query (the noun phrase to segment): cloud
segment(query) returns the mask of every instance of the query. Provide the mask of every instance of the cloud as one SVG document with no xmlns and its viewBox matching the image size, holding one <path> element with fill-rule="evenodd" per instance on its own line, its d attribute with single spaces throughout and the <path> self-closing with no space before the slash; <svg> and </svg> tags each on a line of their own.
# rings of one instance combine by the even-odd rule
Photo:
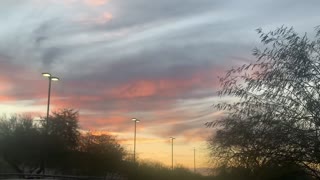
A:
<svg viewBox="0 0 320 180">
<path fill-rule="evenodd" d="M 61 78 L 59 82 L 52 84 L 51 104 L 52 110 L 63 107 L 79 109 L 80 113 L 80 123 L 82 128 L 100 131 L 107 131 L 118 135 L 124 142 L 131 137 L 133 125 L 130 120 L 133 116 L 142 120 L 138 127 L 140 134 L 140 143 L 163 143 L 161 139 L 174 135 L 183 143 L 190 144 L 205 140 L 212 130 L 204 128 L 204 123 L 222 117 L 221 112 L 215 112 L 210 105 L 221 100 L 216 97 L 216 91 L 219 86 L 217 76 L 222 76 L 226 70 L 233 66 L 253 61 L 251 50 L 259 44 L 255 29 L 261 27 L 267 31 L 283 24 L 294 27 L 300 32 L 311 32 L 319 17 L 318 6 L 320 1 L 312 0 L 307 2 L 287 0 L 279 2 L 265 0 L 261 1 L 245 0 L 246 1 L 176 0 L 151 1 L 147 0 L 70 0 L 66 1 L 54 0 L 43 1 L 37 0 L 24 1 L 20 0 L 0 1 L 0 18 L 2 25 L 0 32 L 0 106 L 7 111 L 30 112 L 41 115 L 45 113 L 47 99 L 48 81 L 41 76 L 41 72 L 49 72 Z"/>
<path fill-rule="evenodd" d="M 107 0 L 84 0 L 85 3 L 92 6 L 100 6 L 104 5 L 109 1 Z"/>
<path fill-rule="evenodd" d="M 154 74 L 147 72 L 126 71 L 125 65 L 122 65 L 122 69 L 117 72 L 117 68 L 113 70 L 101 73 L 101 78 L 98 73 L 96 73 L 85 77 L 79 76 L 79 80 L 73 79 L 62 80 L 63 92 L 60 92 L 61 96 L 67 96 L 69 104 L 81 105 L 83 103 L 84 107 L 91 107 L 96 109 L 113 110 L 125 105 L 125 108 L 132 110 L 139 110 L 142 108 L 138 106 L 132 106 L 133 103 L 140 101 L 140 104 L 151 103 L 156 106 L 153 108 L 153 106 L 146 107 L 142 105 L 145 110 L 161 108 L 158 106 L 166 106 L 176 99 L 185 99 L 196 97 L 213 96 L 215 87 L 218 85 L 216 76 L 218 72 L 214 67 L 190 67 L 188 68 L 183 66 L 169 69 L 163 72 L 160 71 Z M 211 94 L 204 91 L 199 91 L 204 88 L 211 91 Z M 128 67 L 134 69 L 133 66 L 128 65 Z M 127 72 L 124 76 L 121 72 Z M 163 104 L 160 102 L 168 102 Z"/>
<path fill-rule="evenodd" d="M 101 14 L 93 16 L 83 16 L 76 21 L 80 22 L 78 23 L 91 25 L 94 24 L 92 25 L 104 24 L 112 20 L 113 19 L 113 15 L 109 12 L 102 12 Z"/>
</svg>

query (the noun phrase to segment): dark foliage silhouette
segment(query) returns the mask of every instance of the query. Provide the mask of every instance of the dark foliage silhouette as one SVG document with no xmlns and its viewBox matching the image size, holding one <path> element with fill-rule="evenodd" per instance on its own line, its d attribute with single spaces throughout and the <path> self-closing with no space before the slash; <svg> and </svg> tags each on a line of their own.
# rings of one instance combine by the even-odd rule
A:
<svg viewBox="0 0 320 180">
<path fill-rule="evenodd" d="M 4 116 L 0 119 L 0 156 L 15 172 L 22 173 L 33 173 L 37 174 L 45 172 L 84 175 L 104 175 L 108 172 L 113 171 L 121 165 L 125 152 L 116 139 L 110 135 L 94 135 L 91 133 L 80 133 L 78 122 L 79 115 L 78 112 L 72 109 L 63 109 L 52 113 L 49 119 L 47 127 L 43 117 L 40 122 L 35 123 L 31 117 L 15 115 L 10 117 Z"/>
<path fill-rule="evenodd" d="M 25 116 L 14 115 L 10 117 L 4 116 L 0 118 L 0 154 L 3 160 L 9 164 L 11 168 L 20 173 L 25 172 L 33 172 L 37 170 L 43 157 L 43 149 L 42 142 L 43 138 L 41 134 L 38 130 L 38 127 L 33 124 L 31 117 Z"/>
<path fill-rule="evenodd" d="M 260 180 L 263 175 L 262 169 L 276 174 L 276 170 L 289 174 L 305 172 L 319 179 L 320 175 L 320 133 L 319 129 L 320 125 L 320 44 L 319 28 L 313 41 L 306 34 L 301 36 L 291 28 L 281 27 L 266 34 L 260 29 L 256 30 L 260 36 L 264 49 L 254 49 L 253 54 L 258 60 L 254 63 L 230 69 L 220 80 L 222 88 L 219 92 L 219 96 L 234 96 L 237 102 L 222 102 L 215 105 L 218 110 L 222 110 L 226 112 L 225 116 L 220 120 L 207 123 L 207 126 L 215 127 L 217 131 L 209 140 L 212 156 L 223 165 L 227 167 L 250 169 L 250 173 Z"/>
</svg>

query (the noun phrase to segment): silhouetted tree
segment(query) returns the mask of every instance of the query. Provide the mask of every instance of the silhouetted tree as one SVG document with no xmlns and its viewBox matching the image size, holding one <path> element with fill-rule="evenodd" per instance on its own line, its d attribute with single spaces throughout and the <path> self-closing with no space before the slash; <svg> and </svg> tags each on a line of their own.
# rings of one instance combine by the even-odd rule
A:
<svg viewBox="0 0 320 180">
<path fill-rule="evenodd" d="M 64 149 L 67 150 L 73 150 L 77 148 L 80 136 L 79 127 L 78 120 L 79 122 L 79 113 L 76 111 L 72 109 L 62 109 L 60 110 L 52 113 L 49 118 L 47 128 L 48 129 L 45 129 L 47 136 L 53 140 L 51 141 L 56 141 L 56 143 L 61 143 L 60 147 L 66 148 Z M 42 122 L 45 123 L 44 119 Z"/>
<path fill-rule="evenodd" d="M 37 126 L 32 121 L 31 117 L 25 116 L 14 115 L 9 117 L 8 116 L 4 116 L 0 118 L 0 155 L 12 168 L 21 173 L 26 172 L 31 173 L 35 171 L 39 167 L 41 160 L 43 151 L 41 134 Z"/>
<path fill-rule="evenodd" d="M 104 134 L 100 135 L 96 135 L 92 133 L 80 133 L 78 122 L 79 117 L 79 113 L 72 109 L 62 109 L 51 114 L 47 122 L 44 117 L 39 123 L 34 123 L 31 117 L 15 115 L 10 117 L 3 116 L 0 120 L 0 158 L 6 162 L 16 171 L 20 173 L 39 173 L 50 170 L 50 172 L 85 175 L 105 175 L 109 172 L 119 171 L 123 163 L 125 152 L 123 148 L 119 143 L 114 136 Z"/>
<path fill-rule="evenodd" d="M 78 147 L 81 134 L 80 134 L 78 121 L 79 121 L 79 112 L 72 109 L 61 109 L 54 112 L 49 117 L 47 126 L 46 123 L 45 118 L 41 121 L 42 125 L 42 134 L 44 137 L 44 142 L 42 143 L 45 149 L 44 151 L 45 157 L 43 160 L 44 166 L 47 168 L 53 169 L 60 170 L 62 166 L 65 162 L 65 159 L 72 154 L 75 153 Z"/>
<path fill-rule="evenodd" d="M 47 129 L 43 124 L 47 122 L 43 120 L 37 125 L 33 122 L 32 117 L 15 115 L 10 117 L 4 116 L 0 119 L 0 154 L 7 163 L 18 172 L 23 173 L 39 173 L 44 171 L 44 168 L 56 168 L 63 164 L 63 159 L 67 156 L 72 153 L 78 148 L 80 135 L 78 123 L 78 112 L 71 109 L 62 109 L 52 114 L 49 118 Z"/>
<path fill-rule="evenodd" d="M 300 36 L 291 28 L 282 27 L 265 34 L 261 29 L 257 30 L 262 43 L 266 47 L 262 50 L 254 49 L 253 54 L 258 60 L 254 63 L 231 69 L 220 80 L 222 88 L 219 92 L 219 96 L 230 96 L 235 97 L 236 102 L 223 102 L 216 105 L 216 109 L 226 111 L 225 117 L 220 120 L 208 123 L 206 125 L 216 127 L 217 131 L 208 141 L 214 157 L 218 159 L 228 167 L 232 166 L 249 168 L 258 173 L 260 168 L 273 167 L 302 167 L 315 177 L 320 178 L 320 133 L 319 129 L 320 121 L 320 31 L 318 30 L 314 40 L 310 40 L 306 35 Z"/>
<path fill-rule="evenodd" d="M 119 169 L 123 163 L 123 159 L 125 154 L 123 147 L 119 143 L 113 135 L 104 134 L 96 135 L 90 132 L 89 132 L 81 136 L 79 147 L 79 151 L 82 157 L 78 158 L 81 162 L 82 167 L 80 168 L 82 172 L 88 175 L 104 175 L 108 172 L 113 172 L 119 170 Z"/>
</svg>

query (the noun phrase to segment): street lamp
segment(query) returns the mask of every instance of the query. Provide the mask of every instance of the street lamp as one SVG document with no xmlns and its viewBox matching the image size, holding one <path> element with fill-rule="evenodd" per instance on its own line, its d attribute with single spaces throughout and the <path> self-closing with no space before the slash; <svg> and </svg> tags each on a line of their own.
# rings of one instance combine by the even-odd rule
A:
<svg viewBox="0 0 320 180">
<path fill-rule="evenodd" d="M 136 123 L 139 122 L 140 122 L 140 120 L 135 118 L 132 118 L 132 122 L 133 120 L 135 125 L 134 128 L 135 126 L 134 131 L 134 158 L 133 156 L 134 162 L 135 162 L 136 157 L 135 159 L 136 153 Z"/>
<path fill-rule="evenodd" d="M 173 141 L 175 138 L 174 137 L 170 137 L 172 144 L 172 171 L 173 169 Z"/>
<path fill-rule="evenodd" d="M 196 149 L 194 147 L 194 172 L 196 172 Z"/>
<path fill-rule="evenodd" d="M 47 110 L 46 125 L 47 126 L 48 126 L 49 110 L 50 105 L 50 101 L 51 85 L 51 81 L 57 81 L 60 79 L 57 77 L 53 76 L 49 73 L 42 73 L 42 76 L 47 77 L 49 81 L 48 95 Z"/>
</svg>

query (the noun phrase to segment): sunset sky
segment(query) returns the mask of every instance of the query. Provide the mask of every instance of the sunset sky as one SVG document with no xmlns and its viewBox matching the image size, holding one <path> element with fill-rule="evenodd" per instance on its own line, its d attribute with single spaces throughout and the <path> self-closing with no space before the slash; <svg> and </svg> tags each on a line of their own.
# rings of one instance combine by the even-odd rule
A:
<svg viewBox="0 0 320 180">
<path fill-rule="evenodd" d="M 134 124 L 131 120 L 132 116 L 141 120 L 137 125 L 137 154 L 139 159 L 157 161 L 171 166 L 171 143 L 169 137 L 174 136 L 174 163 L 193 168 L 193 148 L 196 148 L 197 167 L 208 168 L 207 159 L 206 140 L 213 131 L 205 127 L 204 123 L 218 118 L 223 113 L 215 111 L 212 107 L 213 104 L 226 99 L 217 97 L 216 92 L 219 88 L 218 76 L 222 76 L 227 69 L 255 60 L 251 54 L 253 48 L 260 45 L 258 36 L 255 30 L 261 26 L 266 32 L 282 25 L 293 27 L 299 32 L 313 34 L 314 27 L 320 24 L 320 0 L 314 0 L 156 0 L 0 0 L 0 113 L 28 113 L 37 117 L 45 115 L 48 89 L 48 80 L 41 76 L 41 72 L 49 72 L 62 80 L 52 83 L 51 110 L 62 108 L 73 108 L 80 111 L 80 124 L 82 129 L 115 134 L 129 152 L 133 151 L 133 140 Z"/>
</svg>

